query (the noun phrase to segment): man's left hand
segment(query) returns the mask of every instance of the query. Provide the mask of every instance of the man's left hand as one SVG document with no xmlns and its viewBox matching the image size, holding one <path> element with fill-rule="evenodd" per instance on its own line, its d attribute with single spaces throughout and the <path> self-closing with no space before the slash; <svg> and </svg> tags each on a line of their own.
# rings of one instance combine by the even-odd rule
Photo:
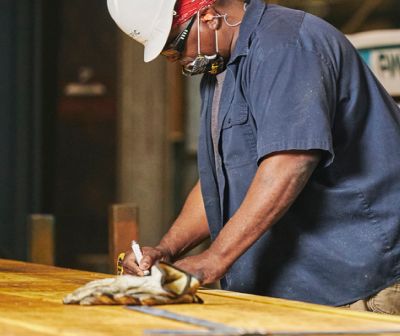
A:
<svg viewBox="0 0 400 336">
<path fill-rule="evenodd" d="M 199 280 L 202 285 L 214 283 L 215 282 L 222 278 L 228 269 L 224 264 L 219 257 L 210 253 L 208 249 L 200 254 L 194 256 L 190 256 L 180 260 L 174 263 L 174 267 L 175 266 L 195 276 Z"/>
</svg>

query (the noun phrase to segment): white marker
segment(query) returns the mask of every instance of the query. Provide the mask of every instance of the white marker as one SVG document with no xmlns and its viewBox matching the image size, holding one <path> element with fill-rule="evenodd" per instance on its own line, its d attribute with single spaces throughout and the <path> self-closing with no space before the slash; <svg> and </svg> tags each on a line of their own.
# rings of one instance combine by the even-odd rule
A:
<svg viewBox="0 0 400 336">
<path fill-rule="evenodd" d="M 134 253 L 137 264 L 139 265 L 141 260 L 143 257 L 139 244 L 135 241 L 132 241 L 131 245 L 133 253 Z M 144 270 L 143 272 L 145 276 L 149 275 L 150 274 L 149 270 Z"/>
</svg>

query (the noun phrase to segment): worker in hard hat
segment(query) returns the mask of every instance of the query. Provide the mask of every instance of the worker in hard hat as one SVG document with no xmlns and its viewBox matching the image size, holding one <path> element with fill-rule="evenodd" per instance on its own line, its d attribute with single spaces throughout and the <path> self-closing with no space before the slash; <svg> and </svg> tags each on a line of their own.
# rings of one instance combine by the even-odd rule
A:
<svg viewBox="0 0 400 336">
<path fill-rule="evenodd" d="M 198 152 L 199 182 L 190 193 L 183 209 L 171 228 L 156 247 L 143 249 L 143 258 L 138 267 L 131 253 L 122 262 L 127 273 L 140 275 L 159 259 L 175 261 L 177 266 L 195 275 L 205 284 L 220 280 L 223 289 L 337 306 L 349 305 L 360 309 L 396 313 L 400 312 L 400 140 L 400 113 L 398 107 L 378 82 L 343 35 L 324 21 L 304 12 L 268 4 L 261 0 L 177 0 L 108 0 L 109 12 L 122 30 L 144 46 L 145 61 L 149 61 L 162 54 L 170 60 L 180 62 L 186 75 L 204 74 L 201 86 L 202 104 Z M 210 247 L 200 254 L 177 260 L 180 256 L 210 236 L 212 240 Z"/>
</svg>

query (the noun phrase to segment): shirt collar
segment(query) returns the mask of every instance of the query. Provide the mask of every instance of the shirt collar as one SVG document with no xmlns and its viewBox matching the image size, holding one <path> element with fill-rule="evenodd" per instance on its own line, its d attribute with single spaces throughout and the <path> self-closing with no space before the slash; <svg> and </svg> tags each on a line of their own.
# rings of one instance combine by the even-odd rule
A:
<svg viewBox="0 0 400 336">
<path fill-rule="evenodd" d="M 245 14 L 242 21 L 238 38 L 233 52 L 230 58 L 229 63 L 234 62 L 238 57 L 243 56 L 248 54 L 250 37 L 253 32 L 256 28 L 260 21 L 267 6 L 264 0 L 249 0 L 247 5 Z"/>
</svg>

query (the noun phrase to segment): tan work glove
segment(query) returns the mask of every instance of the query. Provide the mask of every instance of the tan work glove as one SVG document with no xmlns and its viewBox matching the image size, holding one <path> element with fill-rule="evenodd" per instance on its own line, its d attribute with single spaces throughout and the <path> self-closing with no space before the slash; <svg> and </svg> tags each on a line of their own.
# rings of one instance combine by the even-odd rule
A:
<svg viewBox="0 0 400 336">
<path fill-rule="evenodd" d="M 63 304 L 98 305 L 113 305 L 117 304 L 130 305 L 153 305 L 177 303 L 202 303 L 202 300 L 195 294 L 200 284 L 196 278 L 189 274 L 165 262 L 160 262 L 151 268 L 151 275 L 142 277 L 137 276 L 125 275 L 115 277 L 92 281 L 74 291 L 63 299 Z"/>
</svg>

